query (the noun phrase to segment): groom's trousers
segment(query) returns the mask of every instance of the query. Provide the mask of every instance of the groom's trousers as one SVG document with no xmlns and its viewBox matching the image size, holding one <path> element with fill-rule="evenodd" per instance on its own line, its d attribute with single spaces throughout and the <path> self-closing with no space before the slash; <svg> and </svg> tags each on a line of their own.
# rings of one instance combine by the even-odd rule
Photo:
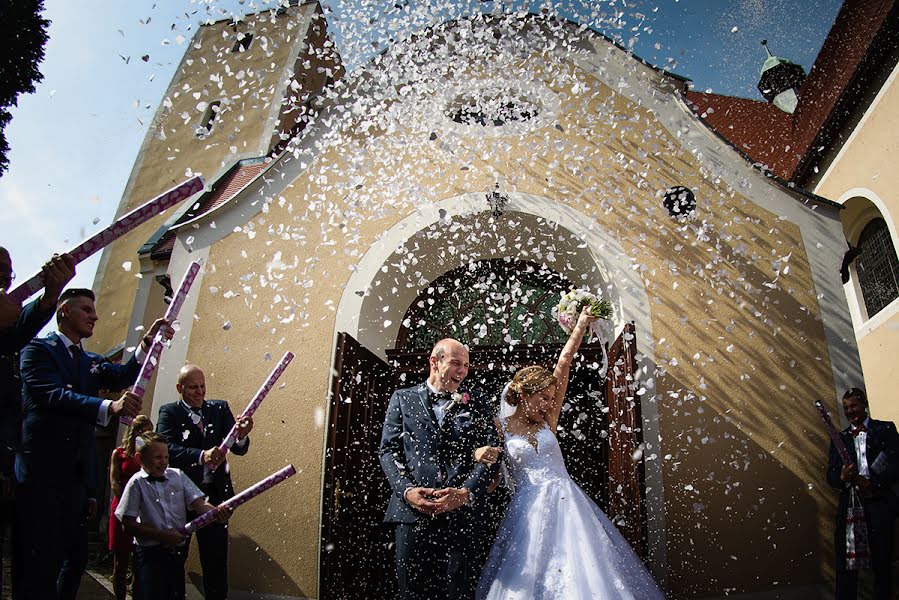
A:
<svg viewBox="0 0 899 600">
<path fill-rule="evenodd" d="M 473 518 L 472 509 L 462 508 L 447 514 L 425 518 L 411 524 L 401 523 L 396 524 L 396 540 L 398 596 L 401 600 L 469 600 L 473 598 L 479 570 L 480 519 Z"/>
</svg>

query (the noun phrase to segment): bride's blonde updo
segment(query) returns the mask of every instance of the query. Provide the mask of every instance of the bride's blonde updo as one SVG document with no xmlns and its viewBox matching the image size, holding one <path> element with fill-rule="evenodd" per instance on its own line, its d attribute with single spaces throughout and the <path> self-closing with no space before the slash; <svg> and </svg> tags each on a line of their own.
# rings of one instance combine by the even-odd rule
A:
<svg viewBox="0 0 899 600">
<path fill-rule="evenodd" d="M 533 365 L 521 369 L 516 372 L 509 386 L 509 392 L 506 397 L 506 402 L 512 406 L 516 406 L 520 403 L 522 395 L 531 395 L 558 383 L 552 372 L 543 366 Z"/>
</svg>

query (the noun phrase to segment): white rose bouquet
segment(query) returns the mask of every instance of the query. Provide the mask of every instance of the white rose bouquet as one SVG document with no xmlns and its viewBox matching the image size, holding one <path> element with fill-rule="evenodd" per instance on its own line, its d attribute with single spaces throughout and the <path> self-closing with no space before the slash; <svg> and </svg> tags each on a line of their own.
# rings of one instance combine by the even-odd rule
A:
<svg viewBox="0 0 899 600">
<path fill-rule="evenodd" d="M 599 319 L 609 320 L 613 315 L 613 307 L 609 300 L 597 297 L 587 289 L 575 289 L 568 292 L 562 293 L 559 305 L 554 308 L 552 313 L 564 331 L 570 334 L 577 322 L 581 311 L 584 306 L 589 306 L 591 314 Z M 600 328 L 599 323 L 595 322 L 591 330 L 598 333 Z"/>
<path fill-rule="evenodd" d="M 590 326 L 585 336 L 594 336 L 600 343 L 603 360 L 598 372 L 600 378 L 605 378 L 608 370 L 608 358 L 606 354 L 606 338 L 602 321 L 611 319 L 613 315 L 613 307 L 609 300 L 597 296 L 586 289 L 575 289 L 568 292 L 562 293 L 559 305 L 553 308 L 552 313 L 564 331 L 569 335 L 577 323 L 581 311 L 585 306 L 589 306 L 591 314 L 598 318 Z"/>
</svg>

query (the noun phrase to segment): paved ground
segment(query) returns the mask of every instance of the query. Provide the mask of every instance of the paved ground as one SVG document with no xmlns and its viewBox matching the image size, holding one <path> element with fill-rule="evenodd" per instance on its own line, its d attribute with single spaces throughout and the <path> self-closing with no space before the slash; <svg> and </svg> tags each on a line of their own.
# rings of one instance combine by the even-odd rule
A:
<svg viewBox="0 0 899 600">
<path fill-rule="evenodd" d="M 92 569 L 90 573 L 84 573 L 77 598 L 79 600 L 114 600 L 114 595 L 111 590 L 111 584 L 109 584 L 108 576 L 105 576 Z M 11 594 L 9 587 L 10 577 L 9 561 L 3 560 L 3 581 L 2 600 L 10 600 Z M 5 560 L 9 555 L 8 547 L 6 547 L 3 554 Z M 98 568 L 102 570 L 104 565 L 92 565 L 91 569 Z M 101 582 L 107 583 L 105 588 Z"/>
</svg>

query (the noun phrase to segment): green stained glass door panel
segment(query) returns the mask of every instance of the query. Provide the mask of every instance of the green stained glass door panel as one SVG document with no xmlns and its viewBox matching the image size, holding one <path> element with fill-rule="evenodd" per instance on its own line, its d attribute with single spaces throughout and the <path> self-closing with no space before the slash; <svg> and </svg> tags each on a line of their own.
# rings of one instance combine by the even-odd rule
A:
<svg viewBox="0 0 899 600">
<path fill-rule="evenodd" d="M 439 339 L 452 337 L 472 346 L 498 346 L 564 343 L 568 338 L 552 317 L 551 310 L 559 302 L 560 294 L 574 287 L 569 281 L 550 269 L 529 262 L 507 258 L 474 262 L 444 274 L 429 285 L 413 302 L 405 315 L 396 348 L 410 350 L 429 350 Z"/>
</svg>

